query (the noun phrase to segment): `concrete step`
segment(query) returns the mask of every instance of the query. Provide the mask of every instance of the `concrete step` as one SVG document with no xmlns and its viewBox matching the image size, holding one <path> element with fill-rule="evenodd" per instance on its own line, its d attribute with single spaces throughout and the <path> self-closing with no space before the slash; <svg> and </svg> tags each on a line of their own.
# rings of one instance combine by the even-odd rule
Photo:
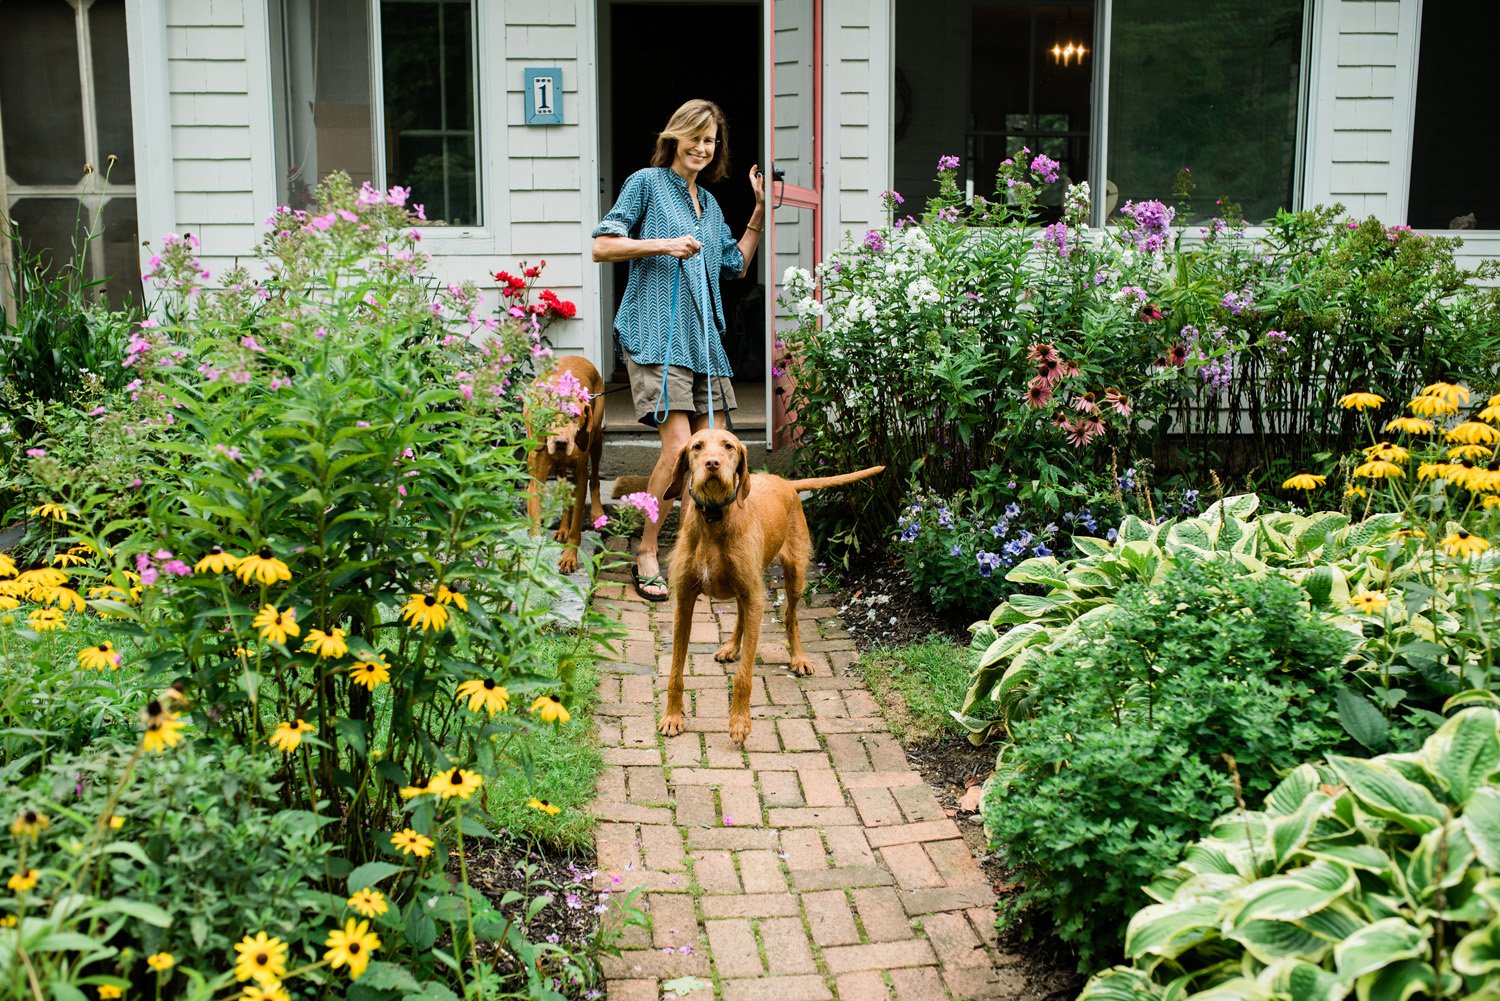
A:
<svg viewBox="0 0 1500 1001">
<path fill-rule="evenodd" d="M 655 431 L 640 431 L 608 433 L 605 438 L 600 473 L 602 479 L 611 479 L 626 475 L 649 475 L 660 454 L 660 441 Z M 754 434 L 735 432 L 747 449 L 748 459 L 751 469 L 764 469 L 773 464 L 770 456 L 780 453 L 768 453 L 763 430 L 757 430 Z"/>
</svg>

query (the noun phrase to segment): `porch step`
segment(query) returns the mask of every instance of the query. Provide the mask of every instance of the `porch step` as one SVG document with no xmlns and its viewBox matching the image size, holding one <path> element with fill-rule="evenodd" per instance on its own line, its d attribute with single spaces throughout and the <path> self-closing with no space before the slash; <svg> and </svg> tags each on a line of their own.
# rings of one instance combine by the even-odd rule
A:
<svg viewBox="0 0 1500 1001">
<path fill-rule="evenodd" d="M 638 426 L 638 430 L 607 430 L 601 460 L 600 479 L 608 480 L 627 475 L 645 476 L 650 474 L 660 454 L 660 442 L 656 433 Z M 735 432 L 747 449 L 748 459 L 751 469 L 763 469 L 772 464 L 771 455 L 781 456 L 777 453 L 768 453 L 763 430 L 757 428 L 754 434 Z M 605 497 L 611 495 L 606 488 Z"/>
</svg>

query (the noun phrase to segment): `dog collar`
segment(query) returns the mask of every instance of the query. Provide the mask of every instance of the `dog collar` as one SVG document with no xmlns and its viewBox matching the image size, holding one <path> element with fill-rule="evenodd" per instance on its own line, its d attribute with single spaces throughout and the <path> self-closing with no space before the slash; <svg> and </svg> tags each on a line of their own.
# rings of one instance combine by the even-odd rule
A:
<svg viewBox="0 0 1500 1001">
<path fill-rule="evenodd" d="M 713 502 L 700 497 L 692 488 L 688 488 L 688 495 L 698 509 L 705 523 L 717 523 L 723 520 L 726 504 Z"/>
</svg>

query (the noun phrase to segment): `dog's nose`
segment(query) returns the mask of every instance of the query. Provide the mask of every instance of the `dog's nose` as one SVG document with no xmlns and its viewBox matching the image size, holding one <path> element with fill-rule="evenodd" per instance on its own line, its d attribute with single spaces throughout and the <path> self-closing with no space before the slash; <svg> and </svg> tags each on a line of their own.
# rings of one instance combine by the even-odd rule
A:
<svg viewBox="0 0 1500 1001">
<path fill-rule="evenodd" d="M 716 470 L 720 467 L 720 462 L 719 458 L 712 456 L 704 458 L 703 463 L 706 469 L 711 470 Z"/>
</svg>

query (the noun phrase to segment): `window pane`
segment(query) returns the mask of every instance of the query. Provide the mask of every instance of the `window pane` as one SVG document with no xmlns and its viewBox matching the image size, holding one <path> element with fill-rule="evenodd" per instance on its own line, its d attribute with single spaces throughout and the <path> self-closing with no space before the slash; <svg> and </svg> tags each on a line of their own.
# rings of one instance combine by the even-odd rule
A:
<svg viewBox="0 0 1500 1001">
<path fill-rule="evenodd" d="M 135 182 L 128 54 L 124 0 L 96 0 L 90 11 L 90 43 L 94 77 L 94 94 L 98 132 L 99 170 L 108 170 L 108 158 L 111 154 L 118 158 L 109 174 L 110 183 L 131 185 Z"/>
<path fill-rule="evenodd" d="M 1114 0 L 1109 75 L 1107 180 L 1118 188 L 1118 203 L 1154 198 L 1171 201 L 1174 182 L 1182 167 L 1190 168 L 1196 185 L 1187 219 L 1212 217 L 1219 196 L 1240 204 L 1247 219 L 1258 222 L 1293 204 L 1304 0 Z"/>
<path fill-rule="evenodd" d="M 81 247 L 84 219 L 82 207 L 76 199 L 62 198 L 30 197 L 17 199 L 11 208 L 10 216 L 14 223 L 24 252 L 29 256 L 41 257 L 51 270 L 70 264 Z"/>
<path fill-rule="evenodd" d="M 374 179 L 368 0 L 281 0 L 272 4 L 273 56 L 277 86 L 274 91 L 277 130 L 278 198 L 296 209 L 311 205 L 313 191 L 322 178 L 338 170 L 348 173 L 356 186 Z"/>
<path fill-rule="evenodd" d="M 1489 99 L 1480 88 L 1481 73 L 1500 30 L 1500 5 L 1423 3 L 1413 141 L 1408 224 L 1420 228 L 1500 229 L 1500 193 L 1493 181 L 1496 157 L 1500 155 L 1500 132 L 1481 123 L 1487 115 L 1492 122 L 1494 113 L 1485 106 Z"/>
<path fill-rule="evenodd" d="M 453 225 L 474 225 L 480 223 L 473 106 L 474 72 L 474 15 L 471 0 L 384 0 L 381 5 L 382 73 L 388 183 L 411 187 L 411 202 L 425 204 L 427 218 Z"/>
<path fill-rule="evenodd" d="M 4 146 L 7 175 L 18 184 L 75 184 L 82 176 L 86 157 L 82 119 L 82 102 L 74 8 L 59 0 L 5 0 L 0 5 L 0 38 L 5 38 L 5 55 L 0 60 L 0 118 L 4 124 Z"/>
<path fill-rule="evenodd" d="M 127 299 L 140 304 L 143 298 L 140 272 L 139 236 L 135 198 L 117 197 L 106 203 L 102 212 L 100 237 L 104 274 L 108 279 L 105 287 L 110 303 L 120 307 Z"/>
</svg>

